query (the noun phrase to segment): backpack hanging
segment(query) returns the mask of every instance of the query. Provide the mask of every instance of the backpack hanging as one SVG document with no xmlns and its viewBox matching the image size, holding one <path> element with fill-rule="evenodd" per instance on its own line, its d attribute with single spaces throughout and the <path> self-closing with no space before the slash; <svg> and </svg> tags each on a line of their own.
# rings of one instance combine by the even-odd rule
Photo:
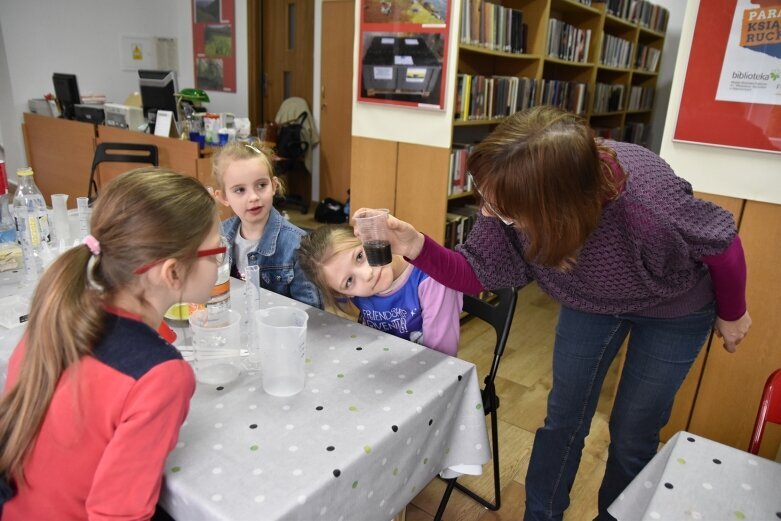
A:
<svg viewBox="0 0 781 521">
<path fill-rule="evenodd" d="M 307 151 L 309 146 L 308 142 L 304 140 L 302 135 L 303 125 L 307 117 L 307 112 L 302 112 L 296 119 L 279 125 L 277 130 L 276 153 L 282 158 L 289 160 L 301 158 Z"/>
</svg>

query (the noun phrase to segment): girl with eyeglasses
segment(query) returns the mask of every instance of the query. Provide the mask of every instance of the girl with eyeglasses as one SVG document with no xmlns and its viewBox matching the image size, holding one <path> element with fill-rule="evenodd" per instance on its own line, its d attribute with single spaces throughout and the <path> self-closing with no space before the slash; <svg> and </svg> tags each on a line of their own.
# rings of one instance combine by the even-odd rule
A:
<svg viewBox="0 0 781 521">
<path fill-rule="evenodd" d="M 610 448 L 598 500 L 599 520 L 613 519 L 606 510 L 656 452 L 660 430 L 669 420 L 674 397 L 712 329 L 723 339 L 725 349 L 733 353 L 752 325 L 745 301 L 746 273 L 745 259 L 732 214 L 714 204 L 695 198 L 689 183 L 676 176 L 668 164 L 653 152 L 634 144 L 598 139 L 581 118 L 548 105 L 513 114 L 473 150 L 466 163 L 483 203 L 482 212 L 464 245 L 457 251 L 446 250 L 398 219 L 389 218 L 392 249 L 445 285 L 469 294 L 492 288 L 523 287 L 532 281 L 561 304 L 553 352 L 553 378 L 544 425 L 537 429 L 526 480 L 526 520 L 560 520 L 568 506 L 570 492 L 607 370 L 628 335 L 628 349 L 610 419 Z"/>
<path fill-rule="evenodd" d="M 314 284 L 304 275 L 296 261 L 296 251 L 305 232 L 288 221 L 273 206 L 275 194 L 283 195 L 284 188 L 280 180 L 275 174 L 270 152 L 261 147 L 260 143 L 231 142 L 224 146 L 213 158 L 213 175 L 216 185 L 215 196 L 220 203 L 232 209 L 236 215 L 222 222 L 222 234 L 226 239 L 233 277 L 243 278 L 247 266 L 259 266 L 261 287 L 318 308 L 323 308 L 321 296 Z"/>
<path fill-rule="evenodd" d="M 196 179 L 164 170 L 144 169 L 123 174 L 111 182 L 96 202 L 91 219 L 91 236 L 55 260 L 42 276 L 34 292 L 27 331 L 11 356 L 0 412 L 0 514 L 4 520 L 113 518 L 148 519 L 153 515 L 160 490 L 164 461 L 174 448 L 195 387 L 193 371 L 174 347 L 157 334 L 166 309 L 178 302 L 205 303 L 216 280 L 219 257 L 227 251 L 220 243 L 218 212 L 213 197 Z"/>
</svg>

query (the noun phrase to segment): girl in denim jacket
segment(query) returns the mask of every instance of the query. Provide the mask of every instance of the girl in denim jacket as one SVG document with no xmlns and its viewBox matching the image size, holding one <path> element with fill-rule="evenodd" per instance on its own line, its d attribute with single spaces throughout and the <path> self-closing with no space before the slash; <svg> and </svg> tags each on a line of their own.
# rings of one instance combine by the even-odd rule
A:
<svg viewBox="0 0 781 521">
<path fill-rule="evenodd" d="M 279 178 L 275 175 L 270 156 L 258 145 L 241 142 L 231 142 L 222 148 L 213 158 L 213 175 L 217 188 L 214 195 L 220 203 L 231 208 L 236 215 L 222 222 L 222 233 L 225 238 L 231 262 L 231 275 L 243 279 L 247 266 L 256 265 L 260 267 L 260 284 L 264 288 L 315 307 L 323 308 L 320 293 L 299 268 L 296 257 L 300 239 L 306 233 L 287 221 L 272 205 L 275 194 L 282 194 L 284 189 Z"/>
</svg>

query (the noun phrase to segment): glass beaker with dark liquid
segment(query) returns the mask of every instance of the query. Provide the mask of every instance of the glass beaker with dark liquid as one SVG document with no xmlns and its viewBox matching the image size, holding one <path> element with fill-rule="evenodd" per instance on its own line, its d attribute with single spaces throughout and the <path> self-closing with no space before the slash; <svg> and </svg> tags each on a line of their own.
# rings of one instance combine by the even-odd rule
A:
<svg viewBox="0 0 781 521">
<path fill-rule="evenodd" d="M 370 266 L 383 266 L 391 263 L 392 257 L 390 243 L 387 238 L 387 221 L 390 210 L 384 209 L 368 209 L 355 216 L 355 221 L 360 233 L 366 258 Z"/>
</svg>

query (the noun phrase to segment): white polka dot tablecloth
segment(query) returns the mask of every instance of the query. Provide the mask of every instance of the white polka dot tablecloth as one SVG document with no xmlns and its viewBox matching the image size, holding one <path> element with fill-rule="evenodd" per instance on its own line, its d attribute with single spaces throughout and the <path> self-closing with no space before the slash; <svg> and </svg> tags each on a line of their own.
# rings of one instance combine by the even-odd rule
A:
<svg viewBox="0 0 781 521">
<path fill-rule="evenodd" d="M 479 383 L 473 365 L 263 290 L 260 306 L 295 305 L 309 314 L 306 351 L 306 384 L 303 392 L 288 398 L 272 397 L 262 390 L 262 371 L 246 371 L 238 380 L 223 386 L 210 386 L 199 383 L 176 448 L 167 459 L 161 504 L 176 520 L 298 520 L 349 521 L 390 520 L 442 470 L 472 465 L 479 469 L 490 457 Z"/>
<path fill-rule="evenodd" d="M 769 521 L 781 519 L 781 464 L 683 431 L 673 436 L 607 510 L 619 521 L 646 520 L 666 520 L 670 521 L 693 520 L 748 520 Z"/>
</svg>

